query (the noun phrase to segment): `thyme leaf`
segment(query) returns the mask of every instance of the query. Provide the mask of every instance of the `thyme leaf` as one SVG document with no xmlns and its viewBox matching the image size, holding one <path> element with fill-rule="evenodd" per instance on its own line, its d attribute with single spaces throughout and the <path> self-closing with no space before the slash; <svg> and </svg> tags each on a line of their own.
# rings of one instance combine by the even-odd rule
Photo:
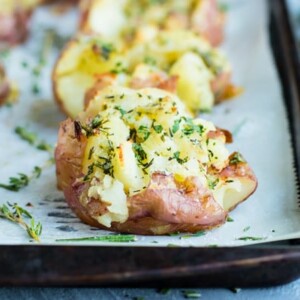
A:
<svg viewBox="0 0 300 300">
<path fill-rule="evenodd" d="M 18 125 L 15 129 L 15 133 L 23 140 L 34 146 L 35 148 L 39 150 L 46 151 L 52 154 L 53 150 L 53 146 L 49 144 L 42 140 L 39 140 L 36 134 L 27 130 L 26 128 L 19 126 Z"/>
<path fill-rule="evenodd" d="M 0 206 L 0 217 L 10 221 L 19 224 L 25 231 L 26 229 L 27 234 L 36 241 L 40 241 L 39 237 L 41 236 L 42 232 L 42 225 L 40 222 L 36 222 L 33 217 L 28 211 L 17 204 L 18 203 L 11 204 L 7 202 L 7 204 L 4 204 Z M 27 222 L 25 221 L 25 217 L 31 221 Z"/>
<path fill-rule="evenodd" d="M 137 239 L 138 238 L 134 235 L 128 235 L 116 234 L 118 235 L 113 234 L 109 234 L 109 235 L 98 236 L 90 237 L 77 238 L 63 239 L 56 239 L 57 242 L 75 242 L 86 241 L 91 242 L 95 241 L 106 242 L 114 242 L 118 243 L 129 242 L 135 242 Z"/>
</svg>

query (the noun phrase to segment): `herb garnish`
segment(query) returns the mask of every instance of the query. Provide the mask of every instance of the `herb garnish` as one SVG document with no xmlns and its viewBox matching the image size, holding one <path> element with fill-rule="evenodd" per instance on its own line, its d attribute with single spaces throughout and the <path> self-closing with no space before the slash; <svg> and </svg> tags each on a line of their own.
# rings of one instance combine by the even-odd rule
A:
<svg viewBox="0 0 300 300">
<path fill-rule="evenodd" d="M 81 129 L 86 136 L 89 137 L 93 135 L 98 132 L 101 132 L 107 135 L 108 136 L 109 134 L 107 130 L 111 129 L 103 126 L 109 121 L 106 119 L 102 119 L 100 115 L 96 115 L 88 124 L 84 125 L 81 123 L 77 121 L 77 123 L 81 128 Z"/>
<path fill-rule="evenodd" d="M 140 144 L 135 143 L 134 142 L 132 146 L 135 153 L 135 157 L 136 157 L 139 163 L 140 163 L 144 160 L 147 159 L 147 155 L 146 153 Z"/>
<path fill-rule="evenodd" d="M 93 51 L 97 54 L 100 54 L 103 59 L 105 60 L 109 60 L 110 56 L 115 50 L 115 48 L 113 44 L 109 43 L 105 43 L 101 41 L 97 40 L 95 40 L 93 45 L 92 46 Z"/>
<path fill-rule="evenodd" d="M 119 106 L 115 106 L 114 108 L 120 112 L 122 117 L 127 113 L 126 111 Z"/>
<path fill-rule="evenodd" d="M 181 236 L 180 239 L 183 239 L 197 237 L 203 236 L 207 233 L 204 231 L 198 231 L 198 232 L 191 234 Z"/>
<path fill-rule="evenodd" d="M 238 238 L 235 240 L 250 241 L 254 241 L 263 240 L 267 238 L 265 237 L 255 237 L 249 236 L 246 236 Z"/>
<path fill-rule="evenodd" d="M 126 73 L 128 72 L 127 68 L 124 67 L 121 62 L 117 62 L 114 68 L 114 70 L 113 68 L 110 72 L 114 74 Z"/>
<path fill-rule="evenodd" d="M 197 299 L 201 297 L 201 293 L 200 293 L 196 291 L 195 291 L 186 290 L 182 292 L 185 298 L 190 299 Z"/>
<path fill-rule="evenodd" d="M 39 238 L 42 232 L 42 225 L 40 222 L 36 223 L 33 217 L 28 211 L 21 207 L 17 204 L 12 204 L 8 203 L 1 206 L 0 207 L 0 217 L 6 219 L 10 221 L 18 224 L 23 228 L 24 228 L 30 237 L 39 242 Z M 24 218 L 26 218 L 30 219 L 30 222 L 28 223 L 25 222 Z"/>
<path fill-rule="evenodd" d="M 147 140 L 148 139 L 150 135 L 150 131 L 147 126 L 145 126 L 141 125 L 141 127 L 140 125 L 137 131 L 137 137 L 139 141 L 139 142 L 143 142 Z"/>
<path fill-rule="evenodd" d="M 154 66 L 154 64 L 155 66 L 157 62 L 156 61 L 153 57 L 146 56 L 144 59 L 144 63 L 150 65 Z"/>
<path fill-rule="evenodd" d="M 239 152 L 237 152 L 233 153 L 230 157 L 229 164 L 231 165 L 235 165 L 239 163 L 243 163 L 247 162 L 245 160 Z"/>
<path fill-rule="evenodd" d="M 31 180 L 40 177 L 42 170 L 40 167 L 35 166 L 33 170 L 31 175 L 29 176 L 25 174 L 21 173 L 18 174 L 18 177 L 11 177 L 9 178 L 9 182 L 8 184 L 4 184 L 0 183 L 0 188 L 6 189 L 7 190 L 16 192 L 20 190 L 22 188 L 28 185 Z"/>
<path fill-rule="evenodd" d="M 208 182 L 208 186 L 210 190 L 211 188 L 213 191 L 219 182 L 219 178 L 217 178 L 215 179 L 210 180 L 209 178 Z"/>
<path fill-rule="evenodd" d="M 110 234 L 108 235 L 99 236 L 91 237 L 76 238 L 64 239 L 56 239 L 57 242 L 75 242 L 86 241 L 91 242 L 95 241 L 106 242 L 117 242 L 115 243 L 121 242 L 119 243 L 128 242 L 133 242 L 137 241 L 137 237 L 134 235 L 130 235 L 114 234 Z"/>
<path fill-rule="evenodd" d="M 243 231 L 243 232 L 247 232 L 250 228 L 250 226 L 248 226 L 244 228 Z"/>
<path fill-rule="evenodd" d="M 234 222 L 234 219 L 229 216 L 227 218 L 227 222 Z"/>
<path fill-rule="evenodd" d="M 174 134 L 179 130 L 181 119 L 177 119 L 179 120 L 175 120 L 173 125 L 172 128 L 172 133 Z"/>
<path fill-rule="evenodd" d="M 152 126 L 156 133 L 158 133 L 158 134 L 162 132 L 163 130 L 163 129 L 162 125 L 155 125 L 153 124 Z"/>
<path fill-rule="evenodd" d="M 27 130 L 26 128 L 18 126 L 18 127 L 15 128 L 15 133 L 22 139 L 26 141 L 30 144 L 34 146 L 36 149 L 49 152 L 52 154 L 53 150 L 53 147 L 49 144 L 42 140 L 38 140 L 38 138 L 36 134 Z"/>
<path fill-rule="evenodd" d="M 176 159 L 176 160 L 179 164 L 183 164 L 187 162 L 188 161 L 188 157 L 182 158 L 184 159 L 180 158 L 180 151 L 176 151 L 173 155 L 173 157 L 169 158 L 169 160 Z"/>
</svg>

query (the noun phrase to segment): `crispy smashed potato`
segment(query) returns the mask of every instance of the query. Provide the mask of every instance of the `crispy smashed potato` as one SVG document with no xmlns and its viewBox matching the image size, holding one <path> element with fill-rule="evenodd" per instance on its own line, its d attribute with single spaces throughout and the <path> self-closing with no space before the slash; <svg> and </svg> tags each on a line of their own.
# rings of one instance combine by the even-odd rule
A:
<svg viewBox="0 0 300 300">
<path fill-rule="evenodd" d="M 242 156 L 238 153 L 229 154 L 225 146 L 228 134 L 217 128 L 210 122 L 192 118 L 181 101 L 173 94 L 159 89 L 151 88 L 137 90 L 115 86 L 109 86 L 96 93 L 88 102 L 87 108 L 74 120 L 69 119 L 61 124 L 55 156 L 56 162 L 58 185 L 63 191 L 69 205 L 84 222 L 102 228 L 120 232 L 155 235 L 177 232 L 193 232 L 218 226 L 225 222 L 229 211 L 246 199 L 255 191 L 257 184 L 256 177 Z"/>
<path fill-rule="evenodd" d="M 154 39 L 148 42 L 134 44 L 129 47 L 121 41 L 112 42 L 99 37 L 80 36 L 69 43 L 60 56 L 54 69 L 52 79 L 55 98 L 63 110 L 68 116 L 75 117 L 84 107 L 84 100 L 86 92 L 91 93 L 91 89 L 98 89 L 108 85 L 119 85 L 136 89 L 147 87 L 157 87 L 177 94 L 187 106 L 189 110 L 195 114 L 201 111 L 211 111 L 213 104 L 234 96 L 240 91 L 231 83 L 231 67 L 225 56 L 218 50 L 212 47 L 203 39 L 188 31 L 161 31 Z"/>
<path fill-rule="evenodd" d="M 170 0 L 160 1 L 144 0 L 140 1 L 128 0 L 119 0 L 115 1 L 107 0 L 81 0 L 80 5 L 81 14 L 80 31 L 87 33 L 98 34 L 106 38 L 124 38 L 129 42 L 136 40 L 143 41 L 151 39 L 161 30 L 181 30 L 185 29 L 190 30 L 204 37 L 214 46 L 220 44 L 223 39 L 224 14 L 218 6 L 216 0 Z"/>
</svg>

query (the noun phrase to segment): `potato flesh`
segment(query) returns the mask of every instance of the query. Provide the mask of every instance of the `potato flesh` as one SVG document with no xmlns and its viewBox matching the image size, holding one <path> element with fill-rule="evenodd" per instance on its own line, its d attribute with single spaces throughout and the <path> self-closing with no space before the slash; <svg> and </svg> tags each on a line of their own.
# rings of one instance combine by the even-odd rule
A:
<svg viewBox="0 0 300 300">
<path fill-rule="evenodd" d="M 107 118 L 112 120 L 104 125 L 108 134 L 99 133 L 88 138 L 83 163 L 83 173 L 86 174 L 90 164 L 96 161 L 100 156 L 109 158 L 109 138 L 112 144 L 113 154 L 111 161 L 114 172 L 111 178 L 111 185 L 121 183 L 123 192 L 128 197 L 138 194 L 147 189 L 151 179 L 151 174 L 160 173 L 171 174 L 180 182 L 191 176 L 198 178 L 203 186 L 212 191 L 217 202 L 227 211 L 235 206 L 246 197 L 255 187 L 256 183 L 252 178 L 248 179 L 236 177 L 230 177 L 230 183 L 226 182 L 227 177 L 219 177 L 216 185 L 212 188 L 207 170 L 208 166 L 221 170 L 228 166 L 228 152 L 224 145 L 225 137 L 215 138 L 208 138 L 208 133 L 216 130 L 212 123 L 198 119 L 191 121 L 193 126 L 202 125 L 202 136 L 195 132 L 187 136 L 183 134 L 184 130 L 188 130 L 187 123 L 180 121 L 177 129 L 170 137 L 167 133 L 174 128 L 174 124 L 181 118 L 191 118 L 177 97 L 161 90 L 151 88 L 137 91 L 126 88 L 116 87 L 108 87 L 102 91 L 90 103 L 86 111 L 81 114 L 80 120 L 90 119 L 99 114 L 103 120 Z M 143 172 L 143 167 L 139 161 L 133 145 L 133 141 L 129 137 L 129 129 L 138 131 L 143 125 L 150 133 L 146 140 L 139 143 L 146 155 L 145 163 L 153 162 L 146 168 L 147 172 Z M 107 197 L 105 201 L 110 203 L 119 202 L 120 196 L 120 189 L 106 189 L 104 185 L 98 184 L 96 180 L 89 189 L 98 191 L 98 195 L 93 195 L 101 200 L 103 194 Z M 125 208 L 122 214 L 113 215 L 109 212 L 96 220 L 104 226 L 110 226 L 112 222 L 126 222 L 125 218 L 120 221 L 120 215 L 126 216 Z M 107 178 L 103 170 L 97 168 L 92 175 L 96 177 L 100 182 Z M 160 125 L 162 131 L 158 134 L 152 127 Z M 164 140 L 160 139 L 164 134 Z M 175 159 L 174 153 L 178 154 Z M 214 153 L 213 157 L 209 153 Z"/>
<path fill-rule="evenodd" d="M 153 75 L 170 77 L 174 75 L 178 76 L 178 81 L 177 94 L 187 105 L 192 111 L 207 110 L 211 109 L 214 103 L 214 98 L 211 83 L 215 76 L 211 68 L 222 70 L 222 72 L 230 72 L 230 67 L 223 54 L 217 51 L 213 51 L 207 42 L 191 33 L 183 31 L 176 32 L 162 32 L 154 39 L 144 44 L 133 45 L 131 48 L 127 49 L 119 45 L 114 45 L 117 50 L 110 54 L 109 59 L 103 59 L 100 54 L 93 50 L 93 39 L 89 40 L 81 39 L 72 42 L 66 47 L 53 72 L 53 78 L 54 90 L 57 98 L 66 113 L 73 118 L 84 108 L 84 93 L 95 84 L 99 75 L 107 73 L 112 73 L 115 77 L 114 84 L 128 87 L 133 78 L 142 78 L 149 87 L 152 84 L 150 79 Z M 207 66 L 204 62 L 201 53 L 209 53 L 214 63 L 211 67 Z M 155 66 L 148 66 L 143 63 L 148 59 L 155 61 Z M 99 43 L 106 43 L 104 39 L 100 39 Z M 121 70 L 126 70 L 126 74 Z M 124 75 L 122 79 L 120 75 Z"/>
<path fill-rule="evenodd" d="M 210 84 L 212 78 L 212 74 L 208 70 L 203 62 L 200 57 L 192 53 L 185 53 L 172 67 L 169 74 L 173 75 L 178 76 L 177 95 L 182 99 L 186 99 L 186 103 L 187 107 L 193 111 L 196 111 L 200 109 L 205 110 L 209 110 L 212 108 L 214 100 L 213 92 L 212 92 Z"/>
</svg>

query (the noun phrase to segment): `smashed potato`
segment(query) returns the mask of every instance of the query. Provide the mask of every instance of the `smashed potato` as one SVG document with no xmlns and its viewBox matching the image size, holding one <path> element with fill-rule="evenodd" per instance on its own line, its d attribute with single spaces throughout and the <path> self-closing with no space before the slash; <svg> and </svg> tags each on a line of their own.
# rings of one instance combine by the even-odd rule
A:
<svg viewBox="0 0 300 300">
<path fill-rule="evenodd" d="M 137 43 L 128 48 L 124 41 L 112 42 L 99 37 L 80 36 L 68 44 L 58 60 L 53 72 L 53 88 L 56 100 L 67 115 L 74 117 L 84 108 L 84 100 L 86 92 L 94 86 L 98 89 L 108 85 L 119 85 L 137 89 L 147 87 L 155 87 L 176 93 L 187 106 L 190 111 L 196 114 L 200 111 L 210 111 L 214 103 L 236 95 L 238 91 L 231 83 L 231 67 L 224 55 L 218 50 L 212 47 L 203 39 L 188 31 L 161 31 L 151 42 Z"/>
<path fill-rule="evenodd" d="M 174 0 L 156 1 L 144 0 L 140 1 L 128 0 L 119 0 L 115 1 L 107 0 L 80 0 L 81 15 L 80 30 L 86 33 L 98 34 L 106 38 L 124 38 L 129 42 L 138 40 L 143 41 L 153 37 L 161 30 L 190 30 L 204 37 L 214 46 L 220 44 L 223 39 L 224 14 L 217 4 L 217 0 Z"/>
<path fill-rule="evenodd" d="M 193 232 L 218 226 L 225 222 L 228 212 L 250 196 L 256 189 L 257 181 L 253 172 L 239 153 L 229 154 L 225 146 L 228 133 L 216 128 L 212 123 L 201 119 L 193 119 L 182 103 L 175 95 L 159 89 L 151 88 L 137 90 L 121 87 L 108 86 L 97 93 L 88 102 L 87 108 L 74 120 L 69 119 L 61 124 L 55 154 L 58 185 L 63 191 L 69 205 L 83 221 L 94 226 L 114 231 L 141 234 L 165 234 L 175 232 Z"/>
</svg>

